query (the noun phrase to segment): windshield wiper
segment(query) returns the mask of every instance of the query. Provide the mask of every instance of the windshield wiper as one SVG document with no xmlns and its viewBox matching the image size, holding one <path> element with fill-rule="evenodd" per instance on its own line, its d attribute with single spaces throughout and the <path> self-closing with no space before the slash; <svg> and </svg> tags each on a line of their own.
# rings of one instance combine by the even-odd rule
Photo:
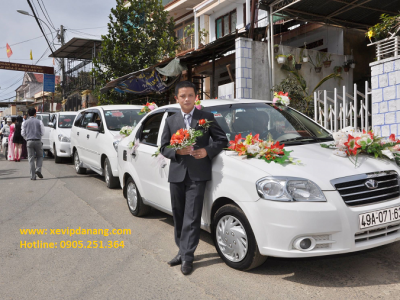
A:
<svg viewBox="0 0 400 300">
<path fill-rule="evenodd" d="M 289 139 L 279 140 L 280 143 L 286 142 L 304 141 L 308 140 L 319 141 L 331 141 L 334 139 L 331 137 L 327 137 L 321 138 L 310 136 L 305 137 L 301 136 L 298 137 Z"/>
</svg>

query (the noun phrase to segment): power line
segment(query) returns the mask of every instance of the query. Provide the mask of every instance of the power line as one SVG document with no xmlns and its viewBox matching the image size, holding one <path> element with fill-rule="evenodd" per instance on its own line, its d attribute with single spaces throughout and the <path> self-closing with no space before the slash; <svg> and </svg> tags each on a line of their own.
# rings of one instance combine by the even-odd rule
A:
<svg viewBox="0 0 400 300">
<path fill-rule="evenodd" d="M 90 34 L 88 33 L 83 32 L 76 30 L 72 30 L 67 28 L 67 30 L 71 31 L 69 32 L 74 32 L 78 34 L 84 35 L 97 37 L 101 37 L 101 35 Z"/>
<path fill-rule="evenodd" d="M 39 6 L 45 18 L 49 24 L 54 30 L 55 28 L 52 24 L 47 17 L 47 16 L 44 11 L 39 1 L 40 0 L 37 0 Z"/>
<path fill-rule="evenodd" d="M 8 46 L 13 46 L 24 43 L 30 41 L 41 38 L 44 36 L 42 35 L 38 37 L 37 37 L 27 40 L 13 44 L 12 44 Z M 53 32 L 55 31 L 51 32 L 45 35 L 49 35 L 56 32 Z M 0 47 L 0 49 L 3 49 L 7 47 L 5 45 L 4 47 Z"/>
<path fill-rule="evenodd" d="M 96 29 L 101 28 L 105 28 L 108 26 L 102 26 L 100 27 L 86 28 L 70 29 L 68 30 L 85 30 Z"/>
<path fill-rule="evenodd" d="M 49 19 L 48 19 L 53 28 L 55 29 L 55 27 L 51 19 L 49 14 L 48 13 L 45 5 L 43 1 L 44 0 L 41 0 L 42 3 L 46 13 Z M 40 0 L 36 0 L 38 1 Z"/>
</svg>

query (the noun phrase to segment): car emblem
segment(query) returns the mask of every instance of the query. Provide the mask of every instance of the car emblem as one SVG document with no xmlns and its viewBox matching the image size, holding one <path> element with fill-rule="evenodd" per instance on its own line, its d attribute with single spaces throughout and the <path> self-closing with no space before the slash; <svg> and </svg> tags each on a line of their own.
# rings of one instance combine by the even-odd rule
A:
<svg viewBox="0 0 400 300">
<path fill-rule="evenodd" d="M 365 186 L 370 189 L 376 189 L 378 187 L 378 183 L 377 181 L 373 179 L 370 179 L 365 182 Z"/>
</svg>

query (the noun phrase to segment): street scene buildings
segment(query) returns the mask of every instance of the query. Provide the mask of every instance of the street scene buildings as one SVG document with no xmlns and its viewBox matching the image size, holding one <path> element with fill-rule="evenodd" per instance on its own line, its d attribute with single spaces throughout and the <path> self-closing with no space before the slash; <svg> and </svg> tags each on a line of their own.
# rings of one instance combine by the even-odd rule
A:
<svg viewBox="0 0 400 300">
<path fill-rule="evenodd" d="M 400 220 L 400 2 L 395 0 L 380 1 L 306 0 L 106 0 L 98 3 L 28 0 L 2 6 L 4 56 L 0 58 L 0 230 L 3 242 L 0 248 L 0 293 L 4 299 L 244 299 L 396 299 L 400 297 L 398 267 Z"/>
</svg>

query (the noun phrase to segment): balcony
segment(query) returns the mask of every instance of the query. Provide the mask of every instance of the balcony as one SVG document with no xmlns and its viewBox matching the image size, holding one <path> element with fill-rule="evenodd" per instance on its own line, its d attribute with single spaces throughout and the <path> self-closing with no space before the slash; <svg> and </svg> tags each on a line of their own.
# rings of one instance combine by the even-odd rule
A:
<svg viewBox="0 0 400 300">
<path fill-rule="evenodd" d="M 187 37 L 181 39 L 177 42 L 179 46 L 178 47 L 176 54 L 178 54 L 183 52 L 194 48 L 194 35 L 191 35 Z"/>
</svg>

